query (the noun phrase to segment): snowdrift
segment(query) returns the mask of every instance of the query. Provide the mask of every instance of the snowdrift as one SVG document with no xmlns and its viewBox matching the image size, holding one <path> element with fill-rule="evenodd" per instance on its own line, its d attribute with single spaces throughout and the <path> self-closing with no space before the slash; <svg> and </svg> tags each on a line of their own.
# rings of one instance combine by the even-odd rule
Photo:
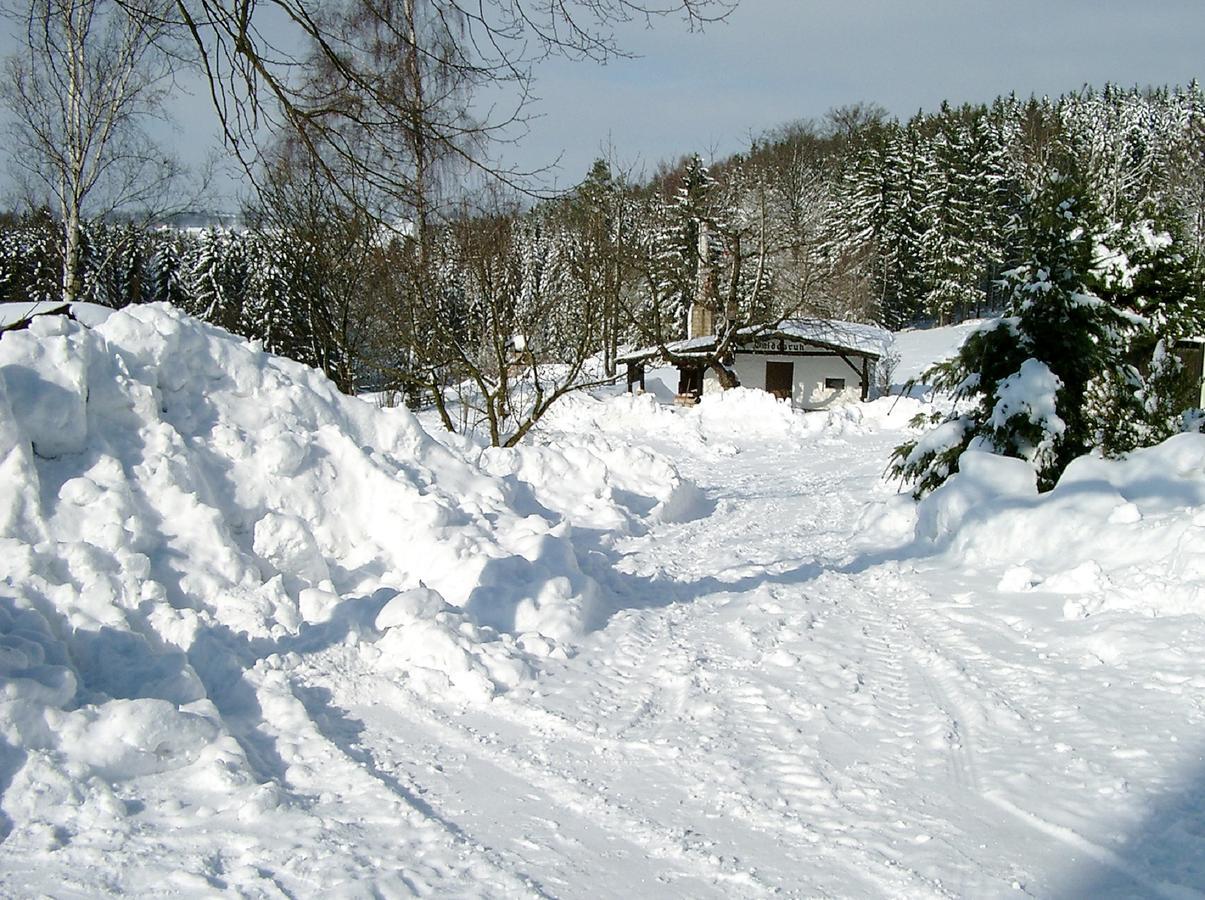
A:
<svg viewBox="0 0 1205 900">
<path fill-rule="evenodd" d="M 517 491 L 525 492 L 537 510 L 563 519 L 579 529 L 591 529 L 611 535 L 644 534 L 648 523 L 684 521 L 704 515 L 710 510 L 698 487 L 682 477 L 667 459 L 646 449 L 597 436 L 570 435 L 559 435 L 553 444 L 536 443 L 510 448 L 488 448 L 481 454 L 482 469 L 514 484 Z"/>
<path fill-rule="evenodd" d="M 164 306 L 139 306 L 115 313 L 91 327 L 50 315 L 0 339 L 0 751 L 0 775 L 69 787 L 90 775 L 115 780 L 240 757 L 227 731 L 265 702 L 266 681 L 256 661 L 342 642 L 363 645 L 365 660 L 413 687 L 455 699 L 483 698 L 516 685 L 530 673 L 535 654 L 561 654 L 606 614 L 601 588 L 578 567 L 568 514 L 593 527 L 638 530 L 643 517 L 680 515 L 694 490 L 665 461 L 613 446 L 591 450 L 583 444 L 493 453 L 482 467 L 432 440 L 406 410 L 383 410 L 340 394 L 322 376 Z"/>
<path fill-rule="evenodd" d="M 549 429 L 557 433 L 591 435 L 585 445 L 597 447 L 600 435 L 619 435 L 622 445 L 657 444 L 664 442 L 718 458 L 730 457 L 743 449 L 781 440 L 797 443 L 840 441 L 844 437 L 866 434 L 879 428 L 902 429 L 923 406 L 912 398 L 885 397 L 866 403 L 852 403 L 817 412 L 804 412 L 762 390 L 739 388 L 704 395 L 698 406 L 681 407 L 661 402 L 655 394 L 576 395 L 557 405 L 548 415 Z"/>
<path fill-rule="evenodd" d="M 1149 614 L 1201 613 L 1205 606 L 1205 434 L 1183 434 L 1117 461 L 1084 456 L 1070 464 L 1053 491 L 1038 495 L 1033 468 L 1026 462 L 973 451 L 961 456 L 959 473 L 918 504 L 915 531 L 918 542 L 956 556 L 967 566 L 1000 570 L 1000 591 L 1065 594 L 1064 616 L 1081 617 L 1111 609 L 1128 609 Z"/>
</svg>

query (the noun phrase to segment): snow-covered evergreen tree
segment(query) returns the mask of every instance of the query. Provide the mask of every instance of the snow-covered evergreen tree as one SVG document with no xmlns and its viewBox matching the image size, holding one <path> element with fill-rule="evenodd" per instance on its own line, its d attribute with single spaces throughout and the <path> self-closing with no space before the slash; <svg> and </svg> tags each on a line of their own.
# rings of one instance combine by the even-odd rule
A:
<svg viewBox="0 0 1205 900">
<path fill-rule="evenodd" d="M 47 212 L 41 211 L 20 221 L 0 232 L 0 302 L 34 303 L 60 301 L 62 296 L 61 272 L 62 267 L 57 225 Z"/>
<path fill-rule="evenodd" d="M 689 158 L 678 188 L 671 202 L 654 204 L 653 212 L 656 217 L 650 240 L 652 301 L 647 324 L 658 340 L 673 341 L 685 335 L 689 310 L 700 294 L 714 296 L 715 292 L 700 286 L 700 280 L 711 277 L 722 250 L 718 232 L 716 203 L 713 195 L 715 183 L 700 157 L 696 154 Z"/>
<path fill-rule="evenodd" d="M 895 329 L 911 322 L 919 315 L 922 290 L 918 287 L 919 226 L 923 195 L 921 175 L 924 166 L 920 151 L 919 136 L 895 124 L 870 126 L 857 140 L 831 200 L 830 232 L 825 241 L 827 258 L 834 261 L 843 257 L 856 259 L 873 299 L 876 317 Z"/>
<path fill-rule="evenodd" d="M 189 266 L 189 312 L 204 320 L 221 326 L 237 333 L 242 322 L 242 307 L 244 302 L 247 273 L 244 243 L 237 236 L 226 230 L 212 229 L 202 234 L 190 253 Z"/>
<path fill-rule="evenodd" d="M 81 299 L 113 308 L 121 308 L 130 304 L 145 302 L 145 287 L 147 280 L 147 234 L 144 230 L 127 223 L 118 225 L 97 221 L 82 222 L 80 254 Z"/>
<path fill-rule="evenodd" d="M 1111 457 L 1159 442 L 1179 431 L 1186 412 L 1199 404 L 1199 391 L 1186 384 L 1178 358 L 1169 350 L 1178 339 L 1205 333 L 1205 316 L 1199 267 L 1190 255 L 1177 222 L 1144 220 L 1135 223 L 1114 225 L 1103 235 L 1100 247 L 1101 293 L 1113 306 L 1136 314 L 1142 318 L 1123 334 L 1123 366 L 1100 374 L 1090 385 L 1088 411 L 1099 448 Z"/>
<path fill-rule="evenodd" d="M 190 301 L 188 278 L 188 252 L 193 241 L 186 233 L 170 229 L 163 229 L 153 233 L 150 239 L 149 257 L 147 262 L 146 301 L 169 303 L 182 309 L 187 309 L 194 305 Z"/>
<path fill-rule="evenodd" d="M 926 282 L 925 313 L 940 324 L 948 323 L 984 307 L 986 299 L 982 276 L 989 263 L 990 250 L 986 245 L 981 224 L 990 214 L 990 186 L 985 183 L 989 174 L 982 168 L 969 123 L 943 103 L 927 173 L 929 184 L 923 209 L 924 227 L 919 240 L 922 270 Z"/>
<path fill-rule="evenodd" d="M 1085 397 L 1092 379 L 1123 367 L 1124 335 L 1139 319 L 1113 306 L 1102 297 L 1098 247 L 1104 224 L 1080 178 L 1057 176 L 1029 199 L 1022 225 L 1026 262 L 1009 273 L 1011 292 L 1007 314 L 972 334 L 955 357 L 925 375 L 960 401 L 955 410 L 920 437 L 900 445 L 893 454 L 892 474 L 914 484 L 918 495 L 935 488 L 958 469 L 958 458 L 965 449 L 980 449 L 1029 461 L 1037 472 L 1039 488 L 1050 489 L 1070 461 L 1092 448 L 1095 436 Z"/>
</svg>

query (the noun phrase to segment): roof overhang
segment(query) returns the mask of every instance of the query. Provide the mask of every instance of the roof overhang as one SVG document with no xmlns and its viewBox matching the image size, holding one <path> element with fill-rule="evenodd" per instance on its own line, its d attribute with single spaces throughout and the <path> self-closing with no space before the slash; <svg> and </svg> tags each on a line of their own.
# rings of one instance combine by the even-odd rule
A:
<svg viewBox="0 0 1205 900">
<path fill-rule="evenodd" d="M 890 333 L 872 326 L 828 320 L 789 320 L 773 327 L 751 326 L 740 330 L 731 344 L 732 352 L 744 354 L 785 355 L 810 355 L 859 356 L 877 360 L 883 356 L 892 339 Z M 701 364 L 717 349 L 719 337 L 712 335 L 669 343 L 663 346 L 641 348 L 618 356 L 616 361 L 621 364 L 637 364 L 656 360 L 687 360 L 697 357 Z"/>
</svg>

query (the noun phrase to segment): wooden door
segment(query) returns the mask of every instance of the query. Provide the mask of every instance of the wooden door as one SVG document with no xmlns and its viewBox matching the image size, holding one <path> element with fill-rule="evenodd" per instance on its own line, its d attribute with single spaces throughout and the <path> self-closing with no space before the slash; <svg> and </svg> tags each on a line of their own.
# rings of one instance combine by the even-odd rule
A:
<svg viewBox="0 0 1205 900">
<path fill-rule="evenodd" d="M 793 370 L 793 363 L 789 361 L 766 361 L 766 372 L 765 389 L 779 398 L 790 400 L 793 394 L 794 379 Z"/>
<path fill-rule="evenodd" d="M 1183 396 L 1176 398 L 1195 406 L 1205 402 L 1205 365 L 1205 344 L 1194 341 L 1180 341 L 1175 347 L 1174 352 L 1179 358 L 1183 366 L 1181 375 Z"/>
<path fill-rule="evenodd" d="M 698 399 L 703 394 L 704 378 L 704 372 L 702 368 L 694 367 L 679 367 L 678 396 L 692 396 Z"/>
</svg>

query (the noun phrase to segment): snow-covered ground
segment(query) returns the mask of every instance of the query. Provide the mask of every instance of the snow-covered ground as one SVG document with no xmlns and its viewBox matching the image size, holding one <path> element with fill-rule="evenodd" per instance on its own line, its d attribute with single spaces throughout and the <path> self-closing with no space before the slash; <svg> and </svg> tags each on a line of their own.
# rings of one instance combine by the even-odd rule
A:
<svg viewBox="0 0 1205 900">
<path fill-rule="evenodd" d="M 1122 463 L 1081 460 L 1052 493 L 1038 497 L 1024 464 L 982 456 L 919 506 L 880 477 L 920 400 L 890 398 L 827 413 L 797 414 L 763 394 L 738 390 L 683 410 L 643 397 L 578 397 L 561 405 L 529 446 L 501 451 L 433 440 L 410 414 L 341 397 L 316 375 L 164 308 L 134 307 L 89 328 L 49 317 L 0 340 L 0 887 L 4 895 L 646 897 L 1196 897 L 1205 891 L 1205 617 L 1205 437 L 1183 436 Z M 966 328 L 901 336 L 900 383 L 962 338 Z"/>
</svg>

